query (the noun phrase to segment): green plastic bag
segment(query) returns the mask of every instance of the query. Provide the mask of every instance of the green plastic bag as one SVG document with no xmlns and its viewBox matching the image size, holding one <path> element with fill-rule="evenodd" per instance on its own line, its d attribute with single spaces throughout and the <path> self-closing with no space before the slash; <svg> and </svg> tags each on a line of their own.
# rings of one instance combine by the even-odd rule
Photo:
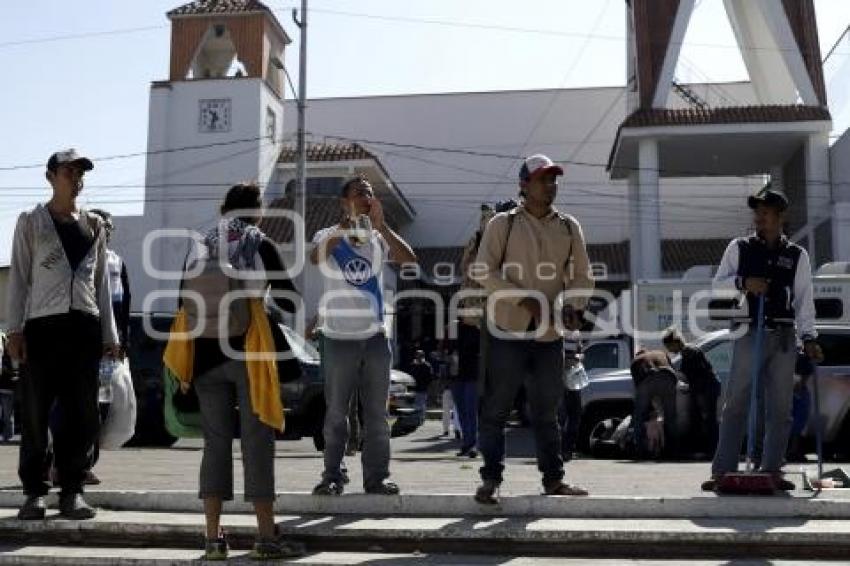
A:
<svg viewBox="0 0 850 566">
<path fill-rule="evenodd" d="M 173 436 L 180 438 L 201 438 L 203 435 L 201 425 L 201 417 L 200 412 L 182 412 L 175 407 L 173 402 L 175 393 L 179 392 L 179 381 L 171 372 L 168 368 L 164 367 L 163 371 L 164 393 L 164 412 L 165 426 L 168 432 Z"/>
</svg>

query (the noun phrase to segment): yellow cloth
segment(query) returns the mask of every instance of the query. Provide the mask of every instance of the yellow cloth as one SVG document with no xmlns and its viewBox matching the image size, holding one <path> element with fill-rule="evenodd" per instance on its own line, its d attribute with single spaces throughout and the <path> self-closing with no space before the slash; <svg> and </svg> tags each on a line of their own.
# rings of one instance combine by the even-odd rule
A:
<svg viewBox="0 0 850 566">
<path fill-rule="evenodd" d="M 252 410 L 264 424 L 282 431 L 284 426 L 283 405 L 281 400 L 277 364 L 274 355 L 276 351 L 269 322 L 260 299 L 250 299 L 251 321 L 245 339 L 246 364 Z M 181 308 L 176 314 L 171 327 L 171 335 L 163 355 L 164 366 L 181 382 L 190 383 L 193 377 L 194 344 L 192 340 L 173 335 L 186 332 L 187 322 L 185 311 Z"/>
<path fill-rule="evenodd" d="M 180 308 L 176 314 L 170 330 L 169 339 L 163 354 L 163 362 L 165 366 L 179 382 L 191 383 L 193 375 L 194 347 L 193 340 L 179 337 L 174 334 L 184 334 L 187 330 L 187 317 L 184 309 Z"/>
<path fill-rule="evenodd" d="M 263 423 L 276 429 L 282 431 L 284 426 L 283 406 L 280 393 L 280 386 L 277 365 L 275 357 L 276 350 L 269 322 L 261 299 L 250 299 L 251 320 L 245 340 L 245 350 L 248 355 L 246 362 L 249 381 L 249 389 L 253 411 Z M 253 360 L 252 357 L 260 357 L 264 359 Z M 251 356 L 251 354 L 262 354 L 259 356 Z"/>
</svg>

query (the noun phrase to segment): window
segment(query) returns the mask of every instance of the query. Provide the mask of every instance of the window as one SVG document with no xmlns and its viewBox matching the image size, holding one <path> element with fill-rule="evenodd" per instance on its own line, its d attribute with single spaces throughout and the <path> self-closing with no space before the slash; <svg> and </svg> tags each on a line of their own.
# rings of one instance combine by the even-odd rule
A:
<svg viewBox="0 0 850 566">
<path fill-rule="evenodd" d="M 599 344 L 590 344 L 584 351 L 583 365 L 587 371 L 598 369 L 619 369 L 619 345 L 614 343 L 601 343 Z"/>
<path fill-rule="evenodd" d="M 818 341 L 824 353 L 824 360 L 821 365 L 824 366 L 850 366 L 850 334 L 846 333 L 825 333 L 819 334 Z"/>
</svg>

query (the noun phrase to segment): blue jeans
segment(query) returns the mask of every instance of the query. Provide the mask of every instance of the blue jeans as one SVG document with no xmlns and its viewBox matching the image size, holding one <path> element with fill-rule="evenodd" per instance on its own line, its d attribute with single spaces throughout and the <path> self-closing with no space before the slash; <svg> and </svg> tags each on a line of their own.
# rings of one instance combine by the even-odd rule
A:
<svg viewBox="0 0 850 566">
<path fill-rule="evenodd" d="M 323 481 L 342 481 L 341 465 L 349 435 L 349 410 L 352 397 L 357 391 L 362 412 L 362 460 L 364 487 L 376 486 L 389 477 L 390 443 L 390 431 L 387 419 L 387 404 L 389 391 L 392 356 L 388 340 L 384 335 L 378 334 L 363 340 L 341 340 L 322 337 L 322 361 L 326 407 L 323 431 L 325 441 Z"/>
<path fill-rule="evenodd" d="M 477 385 L 474 380 L 465 380 L 463 381 L 456 381 L 451 384 L 451 391 L 454 401 L 457 414 L 460 424 L 462 439 L 461 451 L 467 451 L 476 447 L 477 443 L 478 429 L 478 404 Z"/>
<path fill-rule="evenodd" d="M 765 425 L 764 448 L 761 459 L 761 470 L 775 474 L 780 471 L 787 446 L 792 418 L 793 378 L 796 356 L 794 332 L 792 328 L 781 328 L 774 331 L 765 331 L 761 360 L 760 384 L 764 397 L 764 421 Z M 718 444 L 712 465 L 712 475 L 717 476 L 737 470 L 741 446 L 748 429 L 753 360 L 755 348 L 755 328 L 734 343 L 732 366 L 724 394 Z"/>
<path fill-rule="evenodd" d="M 560 448 L 560 432 L 556 414 L 563 396 L 564 386 L 562 378 L 564 367 L 564 352 L 563 341 L 541 342 L 530 340 L 503 340 L 490 336 L 490 340 L 480 419 L 479 447 L 484 460 L 480 473 L 483 480 L 501 482 L 504 469 L 505 447 L 504 428 L 518 391 L 525 382 L 535 436 L 538 468 L 543 476 L 544 486 L 562 480 L 564 474 Z"/>
<path fill-rule="evenodd" d="M 416 391 L 415 394 L 414 403 L 419 415 L 419 422 L 420 426 L 425 423 L 427 412 L 428 391 Z"/>
</svg>

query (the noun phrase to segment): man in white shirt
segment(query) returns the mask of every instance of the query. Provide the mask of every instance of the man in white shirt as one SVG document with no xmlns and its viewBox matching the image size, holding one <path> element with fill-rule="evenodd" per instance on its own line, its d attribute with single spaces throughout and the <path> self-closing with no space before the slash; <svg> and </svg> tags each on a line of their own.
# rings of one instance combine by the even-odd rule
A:
<svg viewBox="0 0 850 566">
<path fill-rule="evenodd" d="M 358 176 L 347 181 L 342 185 L 340 201 L 344 217 L 340 223 L 317 232 L 313 238 L 314 248 L 310 255 L 311 262 L 319 266 L 325 290 L 319 308 L 326 409 L 323 431 L 325 442 L 323 480 L 313 489 L 315 495 L 341 495 L 343 491 L 342 461 L 349 433 L 348 413 L 352 396 L 357 392 L 362 410 L 362 457 L 364 488 L 367 493 L 391 495 L 400 493 L 398 486 L 389 480 L 390 433 L 386 418 L 386 411 L 392 355 L 385 325 L 383 303 L 383 264 L 387 260 L 399 263 L 416 263 L 416 257 L 409 245 L 385 223 L 382 208 L 366 178 Z"/>
</svg>

